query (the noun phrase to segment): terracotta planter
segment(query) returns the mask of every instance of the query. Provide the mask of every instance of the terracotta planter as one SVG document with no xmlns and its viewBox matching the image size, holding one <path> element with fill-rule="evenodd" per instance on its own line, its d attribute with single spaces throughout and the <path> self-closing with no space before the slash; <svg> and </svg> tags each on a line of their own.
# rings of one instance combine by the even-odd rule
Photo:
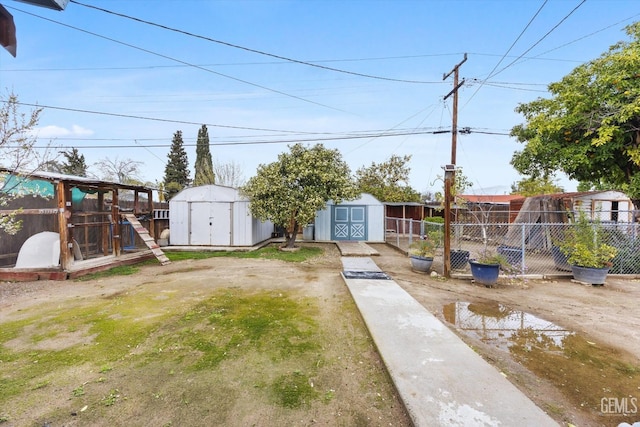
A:
<svg viewBox="0 0 640 427">
<path fill-rule="evenodd" d="M 609 271 L 609 267 L 601 268 L 597 268 L 583 267 L 571 265 L 571 269 L 573 274 L 574 279 L 580 282 L 587 283 L 591 284 L 595 286 L 600 286 L 604 285 L 607 275 Z"/>
<path fill-rule="evenodd" d="M 474 260 L 469 260 L 469 264 L 471 268 L 472 277 L 474 278 L 476 282 L 483 284 L 486 286 L 491 286 L 498 282 L 497 281 L 499 276 L 500 268 L 500 264 L 485 264 L 477 262 Z"/>
<path fill-rule="evenodd" d="M 412 268 L 417 271 L 424 272 L 428 272 L 431 268 L 433 261 L 433 257 L 423 257 L 414 255 L 410 255 L 410 260 Z"/>
</svg>

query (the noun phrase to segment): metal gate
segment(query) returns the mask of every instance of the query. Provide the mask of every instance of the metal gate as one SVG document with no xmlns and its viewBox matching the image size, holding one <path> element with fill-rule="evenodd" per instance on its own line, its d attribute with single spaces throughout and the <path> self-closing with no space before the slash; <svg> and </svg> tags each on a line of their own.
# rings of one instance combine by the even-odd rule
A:
<svg viewBox="0 0 640 427">
<path fill-rule="evenodd" d="M 331 220 L 332 226 L 332 231 L 331 240 L 348 240 L 363 241 L 367 240 L 367 210 L 366 206 L 357 206 L 332 206 L 332 216 Z"/>
</svg>

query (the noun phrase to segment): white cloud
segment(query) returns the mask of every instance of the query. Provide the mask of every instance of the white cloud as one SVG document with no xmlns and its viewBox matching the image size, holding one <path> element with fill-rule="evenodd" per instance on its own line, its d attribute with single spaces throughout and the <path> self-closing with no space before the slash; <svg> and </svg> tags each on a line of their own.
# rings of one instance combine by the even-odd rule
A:
<svg viewBox="0 0 640 427">
<path fill-rule="evenodd" d="M 77 136 L 89 136 L 94 133 L 92 130 L 83 128 L 83 127 L 76 125 L 72 125 L 70 130 L 66 128 L 58 126 L 51 125 L 50 126 L 46 126 L 34 130 L 34 134 L 36 134 L 38 138 L 45 138 L 43 139 L 52 138 L 64 137 Z"/>
</svg>

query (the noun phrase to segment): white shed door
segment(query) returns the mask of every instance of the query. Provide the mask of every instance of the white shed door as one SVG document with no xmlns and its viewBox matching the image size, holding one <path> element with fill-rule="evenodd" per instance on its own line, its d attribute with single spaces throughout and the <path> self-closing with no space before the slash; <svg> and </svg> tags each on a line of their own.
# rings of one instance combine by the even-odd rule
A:
<svg viewBox="0 0 640 427">
<path fill-rule="evenodd" d="M 202 245 L 206 246 L 215 245 L 227 246 L 231 244 L 231 203 L 193 202 L 190 205 L 190 214 L 189 229 L 190 235 L 189 241 L 191 245 Z"/>
</svg>

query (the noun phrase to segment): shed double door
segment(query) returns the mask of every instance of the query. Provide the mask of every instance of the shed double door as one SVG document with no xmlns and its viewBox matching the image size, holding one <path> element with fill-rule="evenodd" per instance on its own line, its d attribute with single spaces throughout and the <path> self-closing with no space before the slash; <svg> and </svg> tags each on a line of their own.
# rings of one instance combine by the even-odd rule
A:
<svg viewBox="0 0 640 427">
<path fill-rule="evenodd" d="M 332 217 L 331 221 L 332 227 L 332 240 L 346 240 L 363 241 L 367 240 L 367 210 L 366 206 L 356 206 L 358 205 L 342 206 L 332 206 Z"/>
<path fill-rule="evenodd" d="M 191 202 L 189 212 L 189 244 L 194 245 L 210 246 L 214 245 L 227 246 L 231 245 L 231 203 L 225 202 Z"/>
</svg>

